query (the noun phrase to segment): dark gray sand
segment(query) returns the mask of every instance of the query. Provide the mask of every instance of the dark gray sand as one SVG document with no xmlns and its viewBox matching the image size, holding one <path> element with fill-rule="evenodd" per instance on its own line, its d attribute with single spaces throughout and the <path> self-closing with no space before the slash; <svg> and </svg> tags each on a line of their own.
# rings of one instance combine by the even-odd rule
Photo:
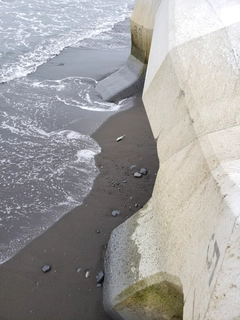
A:
<svg viewBox="0 0 240 320">
<path fill-rule="evenodd" d="M 98 81 L 101 80 L 108 75 L 118 70 L 124 63 L 128 57 L 130 51 L 128 48 L 119 50 L 101 50 L 84 48 L 80 47 L 80 48 L 69 47 L 64 49 L 60 54 L 46 63 L 38 67 L 37 71 L 32 76 L 38 76 L 44 79 L 56 80 L 68 77 L 78 76 L 85 77 L 93 78 Z"/>
<path fill-rule="evenodd" d="M 100 144 L 102 151 L 95 159 L 100 172 L 95 182 L 92 190 L 82 205 L 76 208 L 62 218 L 42 235 L 33 241 L 10 260 L 0 266 L 0 320 L 26 320 L 30 319 L 39 320 L 107 320 L 111 318 L 104 312 L 102 301 L 102 288 L 96 288 L 96 275 L 103 267 L 104 252 L 112 230 L 144 205 L 151 196 L 158 167 L 156 147 L 141 99 L 136 97 L 133 108 L 117 114 L 109 119 L 93 134 L 93 138 Z M 133 177 L 134 169 L 130 170 L 131 165 L 135 165 L 139 168 L 144 167 L 148 170 L 148 174 L 139 179 Z M 42 268 L 46 263 L 52 267 L 49 272 L 43 273 Z M 112 210 L 119 210 L 121 214 L 116 217 L 111 215 Z M 116 138 L 125 134 L 125 139 L 116 143 Z M 89 270 L 89 278 L 84 276 Z"/>
</svg>

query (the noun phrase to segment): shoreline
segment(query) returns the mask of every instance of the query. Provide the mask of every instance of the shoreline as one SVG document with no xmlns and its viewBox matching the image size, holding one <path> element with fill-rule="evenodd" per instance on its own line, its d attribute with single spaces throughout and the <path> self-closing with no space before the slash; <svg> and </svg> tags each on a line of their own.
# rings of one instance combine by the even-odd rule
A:
<svg viewBox="0 0 240 320">
<path fill-rule="evenodd" d="M 100 173 L 95 180 L 93 187 L 81 206 L 75 208 L 64 216 L 44 233 L 35 239 L 8 261 L 0 265 L 1 298 L 0 307 L 1 320 L 43 320 L 48 319 L 55 320 L 74 320 L 78 319 L 91 320 L 106 320 L 111 319 L 104 311 L 102 303 L 102 288 L 96 288 L 96 275 L 103 267 L 104 253 L 111 231 L 142 207 L 151 196 L 158 168 L 157 151 L 145 111 L 139 94 L 134 101 L 134 106 L 127 110 L 114 114 L 103 123 L 91 136 L 101 146 L 101 153 L 96 156 L 95 161 Z M 139 179 L 135 178 L 132 173 L 144 166 L 148 171 L 147 175 Z M 43 273 L 41 269 L 44 264 L 51 264 L 51 272 Z M 114 210 L 119 210 L 121 215 L 114 217 L 110 214 Z M 125 139 L 116 143 L 116 138 L 125 134 Z M 89 278 L 84 276 L 89 271 Z M 135 164 L 136 168 L 130 169 Z"/>
<path fill-rule="evenodd" d="M 95 279 L 97 272 L 103 269 L 103 260 L 105 248 L 112 230 L 139 209 L 135 204 L 143 205 L 150 198 L 158 167 L 155 144 L 149 127 L 144 108 L 137 100 L 135 106 L 112 117 L 101 126 L 93 136 L 101 146 L 102 151 L 96 158 L 97 165 L 100 169 L 100 174 L 96 179 L 91 193 L 85 198 L 83 205 L 74 209 L 63 217 L 42 235 L 34 240 L 11 259 L 0 266 L 1 289 L 1 319 L 8 320 L 13 319 L 17 320 L 38 319 L 74 320 L 78 319 L 91 320 L 105 320 L 112 319 L 103 311 L 102 298 L 102 288 L 97 288 Z M 147 175 L 139 179 L 134 178 L 130 169 L 130 165 L 144 166 L 149 171 Z M 45 264 L 51 264 L 51 272 L 44 274 L 40 268 Z M 124 129 L 126 136 L 122 141 L 116 142 L 115 138 L 119 136 Z M 120 215 L 114 218 L 110 214 L 115 208 L 121 211 Z M 84 277 L 86 270 L 90 272 L 89 278 Z M 114 187 L 112 181 L 116 182 Z M 132 125 L 132 120 L 136 121 Z"/>
<path fill-rule="evenodd" d="M 39 67 L 35 72 L 27 76 L 30 82 L 47 81 L 54 79 L 57 81 L 67 78 L 77 79 L 78 78 L 89 79 L 100 79 L 124 65 L 128 55 L 128 48 L 119 50 L 109 50 L 73 48 L 68 47 L 60 54 Z M 73 195 L 75 193 L 75 199 L 78 204 L 69 202 L 65 208 L 54 209 L 50 209 L 52 203 L 55 204 L 55 199 L 47 201 L 43 210 L 47 213 L 43 220 L 34 204 L 34 195 L 31 202 L 25 204 L 29 205 L 29 216 L 27 221 L 28 212 L 23 216 L 20 211 L 13 212 L 13 222 L 9 221 L 3 215 L 2 226 L 6 222 L 6 227 L 1 234 L 0 238 L 1 246 L 1 264 L 9 259 L 50 226 L 70 211 L 73 207 L 82 203 L 87 194 L 93 186 L 94 178 L 92 179 L 89 171 L 89 189 L 85 192 L 81 193 L 81 189 L 77 196 L 77 194 L 69 182 L 66 191 Z M 60 104 L 56 104 L 49 115 L 54 118 L 57 124 L 54 128 L 49 127 L 50 132 L 57 133 L 58 131 L 71 130 L 89 138 L 92 133 L 100 126 L 104 123 L 106 119 L 113 115 L 117 111 L 93 111 L 75 106 Z M 77 87 L 71 91 L 71 98 L 76 100 L 81 99 L 81 86 L 79 94 Z M 51 90 L 46 90 L 43 94 L 43 100 L 51 102 Z M 8 196 L 17 197 L 15 189 L 13 187 L 9 192 Z M 90 100 L 94 98 L 94 88 L 90 93 Z M 79 187 L 82 184 L 81 175 L 79 175 Z M 2 185 L 3 195 L 7 192 Z M 60 200 L 65 201 L 64 194 Z M 21 229 L 22 225 L 28 230 Z M 82 149 L 80 148 L 75 151 L 77 157 L 77 151 Z M 47 202 L 50 202 L 48 207 Z M 57 93 L 53 92 L 53 95 Z M 17 174 L 17 171 L 13 173 Z"/>
</svg>

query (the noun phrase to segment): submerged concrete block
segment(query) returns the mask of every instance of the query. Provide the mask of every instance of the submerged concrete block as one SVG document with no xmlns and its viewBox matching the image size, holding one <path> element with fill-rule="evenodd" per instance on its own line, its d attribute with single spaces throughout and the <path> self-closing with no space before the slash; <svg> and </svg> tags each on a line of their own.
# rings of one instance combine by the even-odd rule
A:
<svg viewBox="0 0 240 320">
<path fill-rule="evenodd" d="M 162 0 L 160 4 L 156 17 L 143 95 L 144 104 L 157 144 L 160 166 L 152 197 L 145 207 L 113 231 L 107 251 L 105 265 L 106 275 L 104 287 L 104 304 L 107 312 L 115 319 L 141 319 L 232 320 L 240 319 L 240 279 L 239 275 L 240 259 L 239 233 L 240 217 L 240 71 L 240 4 L 238 0 L 200 0 L 197 4 L 190 0 Z"/>
<path fill-rule="evenodd" d="M 96 89 L 101 95 L 104 100 L 109 101 L 115 101 L 134 95 L 138 91 L 139 91 L 143 88 L 145 77 L 146 69 L 146 65 L 131 55 L 128 59 L 127 63 L 119 70 L 101 81 L 97 84 Z"/>
</svg>

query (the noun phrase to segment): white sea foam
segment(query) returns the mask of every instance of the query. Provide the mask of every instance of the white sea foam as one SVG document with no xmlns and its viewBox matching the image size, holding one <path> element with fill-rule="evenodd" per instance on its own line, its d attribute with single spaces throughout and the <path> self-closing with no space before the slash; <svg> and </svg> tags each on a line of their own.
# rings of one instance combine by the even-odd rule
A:
<svg viewBox="0 0 240 320">
<path fill-rule="evenodd" d="M 93 160 L 95 155 L 95 154 L 96 153 L 91 150 L 86 149 L 82 149 L 77 152 L 77 158 L 76 162 L 81 162 L 85 161 L 84 162 Z"/>
<path fill-rule="evenodd" d="M 24 91 L 31 90 L 37 96 L 41 97 L 41 105 L 48 104 L 55 104 L 58 102 L 64 103 L 67 106 L 79 108 L 86 110 L 92 111 L 96 111 L 100 112 L 109 111 L 115 112 L 119 110 L 122 110 L 129 106 L 129 102 L 134 98 L 132 97 L 116 102 L 109 102 L 105 101 L 100 97 L 95 88 L 98 82 L 92 78 L 84 77 L 69 77 L 59 80 L 53 80 L 35 81 L 31 82 L 31 79 L 27 78 L 23 78 L 18 80 L 18 84 Z M 46 93 L 46 91 L 50 93 L 44 97 L 44 93 Z M 6 95 L 4 95 L 4 99 L 7 99 Z"/>
<path fill-rule="evenodd" d="M 67 136 L 68 139 L 80 139 L 84 136 L 83 135 L 77 132 L 74 132 L 72 131 L 68 133 Z"/>
</svg>

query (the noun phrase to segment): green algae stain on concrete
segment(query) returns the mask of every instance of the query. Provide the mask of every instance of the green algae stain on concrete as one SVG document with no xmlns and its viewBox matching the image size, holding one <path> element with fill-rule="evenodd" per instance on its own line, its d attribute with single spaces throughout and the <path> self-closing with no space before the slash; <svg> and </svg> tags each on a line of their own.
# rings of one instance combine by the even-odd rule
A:
<svg viewBox="0 0 240 320">
<path fill-rule="evenodd" d="M 114 307 L 116 311 L 123 315 L 129 315 L 129 317 L 125 317 L 125 319 L 144 319 L 167 320 L 179 320 L 183 319 L 183 308 L 184 300 L 182 291 L 180 287 L 173 284 L 167 281 L 161 281 L 163 282 L 148 286 L 133 293 L 135 291 L 133 287 L 126 290 L 128 291 L 130 290 L 133 294 L 124 291 L 121 295 L 127 296 L 127 298 Z"/>
</svg>

